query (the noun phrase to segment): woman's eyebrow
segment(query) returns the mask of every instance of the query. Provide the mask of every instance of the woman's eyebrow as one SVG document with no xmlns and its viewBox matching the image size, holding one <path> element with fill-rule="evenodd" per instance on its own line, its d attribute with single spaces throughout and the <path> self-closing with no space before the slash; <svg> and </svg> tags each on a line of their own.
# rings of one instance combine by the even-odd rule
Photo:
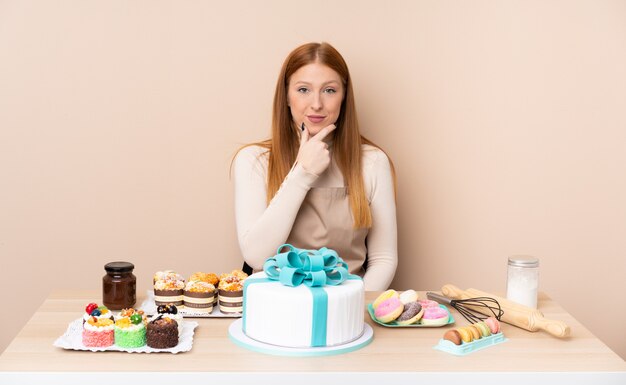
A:
<svg viewBox="0 0 626 385">
<path fill-rule="evenodd" d="M 299 85 L 297 84 L 306 85 L 310 85 L 313 83 L 302 80 L 298 80 L 300 81 L 297 81 L 293 84 Z M 331 80 L 323 83 L 322 82 L 322 86 L 334 83 L 340 84 L 341 83 L 337 80 Z"/>
</svg>

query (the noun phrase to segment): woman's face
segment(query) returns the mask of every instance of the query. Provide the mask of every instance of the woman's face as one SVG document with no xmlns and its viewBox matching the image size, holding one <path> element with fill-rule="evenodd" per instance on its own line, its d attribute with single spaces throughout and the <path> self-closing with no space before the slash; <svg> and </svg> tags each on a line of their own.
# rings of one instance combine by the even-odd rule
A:
<svg viewBox="0 0 626 385">
<path fill-rule="evenodd" d="M 345 91 L 342 80 L 338 73 L 326 65 L 315 62 L 304 66 L 295 71 L 289 79 L 287 96 L 292 118 L 298 129 L 304 123 L 312 137 L 323 128 L 336 122 L 339 116 Z"/>
</svg>

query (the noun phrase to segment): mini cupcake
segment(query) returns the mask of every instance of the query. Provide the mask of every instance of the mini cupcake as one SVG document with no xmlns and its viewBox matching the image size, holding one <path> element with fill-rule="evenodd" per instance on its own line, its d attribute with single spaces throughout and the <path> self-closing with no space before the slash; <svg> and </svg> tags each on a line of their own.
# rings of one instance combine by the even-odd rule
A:
<svg viewBox="0 0 626 385">
<path fill-rule="evenodd" d="M 184 279 L 177 280 L 173 280 L 161 279 L 162 280 L 157 280 L 154 284 L 155 302 L 157 306 L 160 305 L 171 304 L 177 306 L 183 306 L 183 293 L 185 285 Z"/>
<path fill-rule="evenodd" d="M 99 306 L 95 303 L 90 303 L 85 307 L 85 312 L 83 316 L 83 324 L 92 317 L 96 317 L 96 319 L 109 319 L 112 321 L 115 319 L 111 311 L 105 306 Z"/>
<path fill-rule="evenodd" d="M 94 316 L 85 321 L 83 325 L 82 338 L 83 345 L 90 347 L 107 347 L 113 345 L 114 341 L 114 325 L 112 320 L 108 318 L 98 318 Z"/>
<path fill-rule="evenodd" d="M 220 280 L 218 288 L 219 302 L 219 308 L 222 313 L 241 313 L 243 309 L 243 282 L 247 277 L 248 275 L 239 270 L 235 270 L 229 274 L 223 274 L 220 276 Z"/>
<path fill-rule="evenodd" d="M 179 343 L 178 326 L 176 321 L 164 315 L 159 315 L 148 323 L 147 328 L 146 341 L 148 346 L 157 349 L 163 349 L 175 347 Z"/>
<path fill-rule="evenodd" d="M 176 321 L 178 325 L 178 330 L 179 336 L 182 332 L 183 324 L 183 317 L 178 311 L 177 307 L 173 305 L 159 305 L 157 308 L 157 313 L 151 319 L 151 321 L 155 319 L 160 316 L 165 316 Z"/>
<path fill-rule="evenodd" d="M 142 315 L 138 313 L 134 313 L 129 317 L 122 317 L 115 322 L 114 335 L 115 333 L 115 345 L 125 348 L 135 348 L 143 346 L 146 344 L 146 329 Z"/>
<path fill-rule="evenodd" d="M 185 287 L 183 296 L 184 306 L 189 309 L 197 312 L 210 313 L 213 309 L 213 301 L 216 291 L 214 285 L 201 281 L 189 281 Z"/>
<path fill-rule="evenodd" d="M 190 276 L 189 281 L 200 281 L 212 284 L 215 287 L 217 287 L 219 282 L 219 277 L 214 273 L 196 272 Z M 213 306 L 217 306 L 218 300 L 218 292 L 216 289 L 214 292 Z"/>
</svg>

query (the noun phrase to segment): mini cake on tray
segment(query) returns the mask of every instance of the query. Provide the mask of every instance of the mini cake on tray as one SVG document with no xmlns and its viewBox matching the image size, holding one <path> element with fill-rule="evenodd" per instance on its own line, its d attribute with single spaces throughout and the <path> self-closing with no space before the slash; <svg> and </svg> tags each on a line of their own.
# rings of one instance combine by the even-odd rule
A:
<svg viewBox="0 0 626 385">
<path fill-rule="evenodd" d="M 196 272 L 190 276 L 189 281 L 200 281 L 208 283 L 212 285 L 217 289 L 219 282 L 219 277 L 214 273 Z M 214 290 L 213 306 L 217 306 L 218 302 L 218 290 Z"/>
<path fill-rule="evenodd" d="M 175 347 L 179 343 L 178 323 L 174 320 L 165 315 L 159 314 L 148 323 L 147 328 L 146 341 L 148 346 L 157 349 L 163 349 Z"/>
<path fill-rule="evenodd" d="M 183 297 L 184 306 L 188 309 L 193 311 L 205 313 L 210 313 L 213 309 L 213 303 L 216 291 L 215 286 L 207 282 L 191 280 L 185 286 Z"/>
<path fill-rule="evenodd" d="M 220 280 L 218 288 L 219 308 L 222 313 L 241 313 L 243 310 L 243 286 L 244 282 L 247 277 L 247 274 L 239 270 L 234 270 L 229 274 L 223 274 L 220 276 Z"/>
<path fill-rule="evenodd" d="M 83 325 L 82 338 L 83 345 L 90 347 L 107 347 L 113 345 L 114 341 L 114 325 L 112 320 L 108 318 L 98 318 L 94 316 L 85 321 Z"/>
<path fill-rule="evenodd" d="M 134 348 L 144 346 L 146 343 L 146 336 L 145 317 L 142 311 L 137 311 L 134 309 L 123 309 L 117 319 L 114 330 L 116 345 L 125 348 Z"/>
<path fill-rule="evenodd" d="M 185 284 L 184 280 L 178 280 L 161 279 L 154 282 L 155 305 L 162 305 L 171 304 L 177 306 L 183 306 L 183 295 Z"/>
<path fill-rule="evenodd" d="M 183 317 L 178 311 L 177 307 L 173 305 L 159 305 L 157 308 L 157 314 L 153 315 L 151 320 L 153 320 L 160 316 L 165 316 L 176 321 L 178 325 L 178 331 L 179 337 L 182 332 L 183 322 L 184 324 Z"/>
</svg>

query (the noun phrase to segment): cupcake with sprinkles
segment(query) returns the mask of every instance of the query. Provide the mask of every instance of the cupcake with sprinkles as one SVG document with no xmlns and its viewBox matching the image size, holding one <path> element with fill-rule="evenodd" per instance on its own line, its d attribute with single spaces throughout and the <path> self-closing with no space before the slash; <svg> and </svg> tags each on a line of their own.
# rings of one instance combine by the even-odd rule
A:
<svg viewBox="0 0 626 385">
<path fill-rule="evenodd" d="M 112 320 L 108 318 L 98 318 L 94 316 L 87 319 L 83 324 L 82 339 L 82 343 L 87 347 L 107 347 L 113 345 L 114 341 L 114 324 Z"/>
<path fill-rule="evenodd" d="M 120 347 L 127 348 L 135 348 L 143 346 L 146 344 L 146 331 L 145 320 L 143 312 L 137 311 L 133 309 L 124 309 L 120 314 L 115 324 L 114 330 L 115 344 Z"/>
<path fill-rule="evenodd" d="M 196 312 L 209 313 L 213 310 L 213 301 L 216 291 L 215 286 L 209 283 L 201 281 L 189 281 L 185 286 L 183 299 L 185 308 Z"/>
<path fill-rule="evenodd" d="M 114 322 L 114 317 L 111 311 L 105 306 L 99 306 L 95 303 L 89 303 L 86 307 L 83 316 L 83 324 L 92 317 L 94 317 L 97 319 L 109 319 Z"/>
<path fill-rule="evenodd" d="M 243 281 L 247 278 L 247 274 L 240 270 L 234 270 L 230 273 L 221 275 L 218 287 L 219 305 L 219 310 L 223 313 L 241 313 L 243 309 Z"/>
</svg>

